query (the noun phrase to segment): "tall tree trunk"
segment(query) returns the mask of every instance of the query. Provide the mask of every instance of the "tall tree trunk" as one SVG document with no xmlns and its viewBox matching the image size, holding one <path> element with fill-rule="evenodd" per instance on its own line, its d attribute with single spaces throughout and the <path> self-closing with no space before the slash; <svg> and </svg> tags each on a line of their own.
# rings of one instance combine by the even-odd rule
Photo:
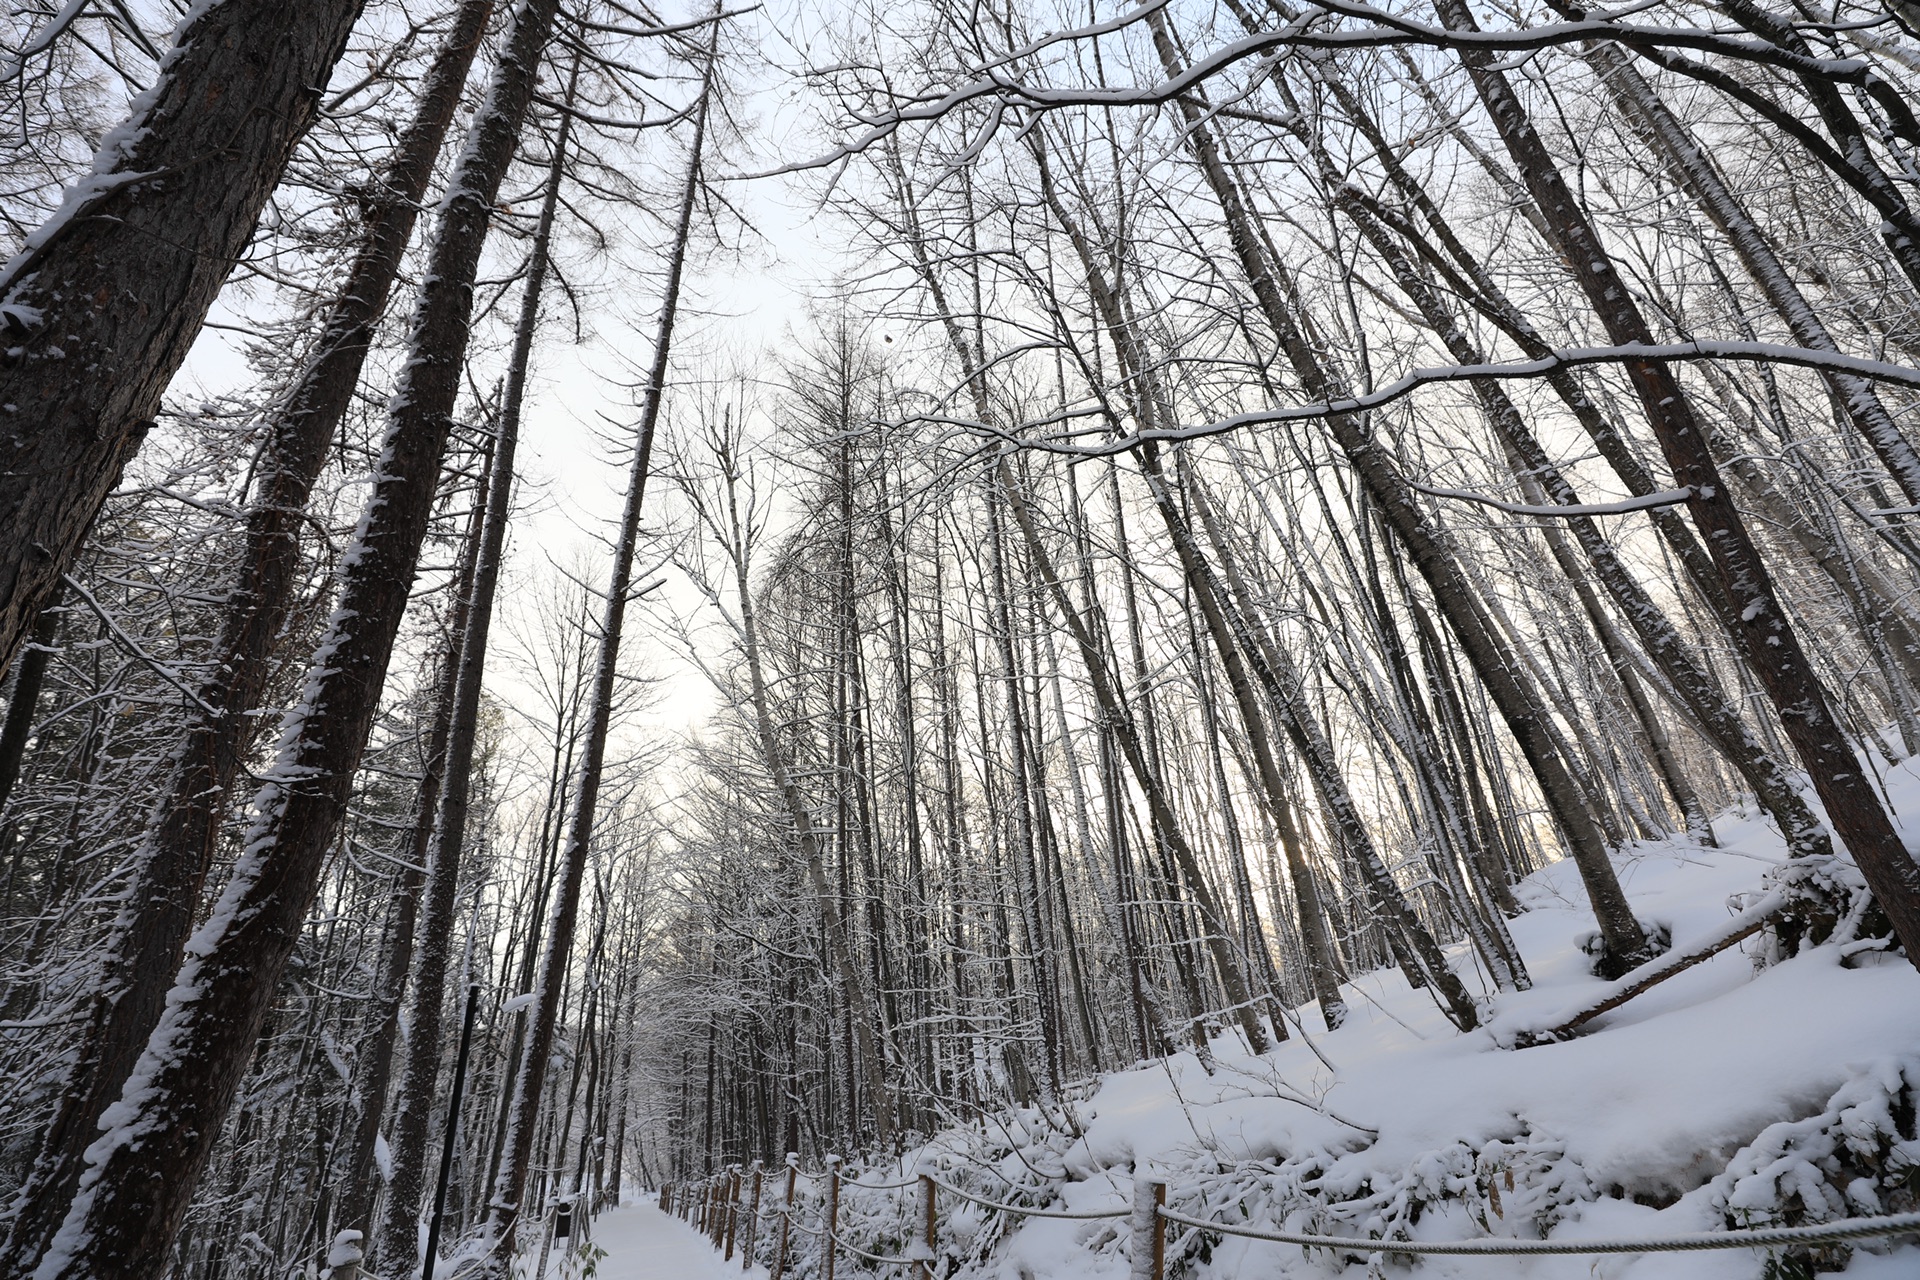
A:
<svg viewBox="0 0 1920 1280">
<path fill-rule="evenodd" d="M 350 1117 L 347 1148 L 337 1199 L 340 1230 L 360 1233 L 349 1248 L 332 1248 L 344 1260 L 333 1268 L 331 1280 L 353 1280 L 371 1242 L 368 1229 L 378 1187 L 376 1150 L 385 1109 L 406 984 L 418 931 L 418 909 L 439 800 L 459 672 L 461 638 L 465 633 L 487 504 L 484 496 L 474 507 L 454 583 L 456 596 L 434 682 L 431 719 L 404 866 L 396 876 L 394 905 L 386 931 L 359 1044 L 347 1108 Z"/>
<path fill-rule="evenodd" d="M 822 942 L 839 985 L 852 1031 L 854 1064 L 864 1079 L 876 1140 L 884 1145 L 892 1140 L 894 1124 L 892 1092 L 887 1079 L 886 1062 L 876 1031 L 878 1014 L 852 952 L 849 928 L 839 896 L 828 878 L 824 851 L 812 823 L 806 799 L 794 779 L 778 739 L 761 653 L 756 614 L 747 572 L 746 534 L 735 509 L 731 486 L 738 477 L 728 476 L 728 528 L 733 547 L 733 574 L 743 645 L 747 659 L 756 739 L 763 763 L 773 779 L 806 866 L 805 875 L 821 916 Z"/>
<path fill-rule="evenodd" d="M 1107 674 L 1105 652 L 1075 609 L 1035 531 L 1004 458 L 999 462 L 996 479 L 1002 496 L 1010 503 L 1033 560 L 1075 638 L 1098 698 L 1107 729 L 1115 736 L 1139 786 L 1146 793 L 1157 839 L 1180 866 L 1206 925 L 1207 945 L 1244 1035 L 1255 1052 L 1264 1052 L 1268 1046 L 1254 1009 L 1245 974 L 1228 943 L 1233 930 L 1218 904 L 1162 790 L 1159 773 L 1147 757 L 1139 731 Z M 920 276 L 929 288 L 956 355 L 966 373 L 977 412 L 984 422 L 992 417 L 983 368 L 951 308 L 913 221 L 910 239 Z M 1337 1021 L 1340 1004 L 1336 983 L 1323 1003 L 1323 1014 Z"/>
<path fill-rule="evenodd" d="M 631 575 L 656 428 L 661 411 L 692 221 L 701 185 L 713 72 L 711 46 L 694 120 L 691 156 L 675 225 L 655 342 L 635 435 L 626 496 L 599 631 L 599 648 L 572 802 L 524 1043 L 508 1103 L 508 1123 L 500 1169 L 492 1189 L 483 1233 L 489 1243 L 487 1273 L 502 1277 L 508 1271 L 527 1186 L 542 1098 L 578 916 L 580 894 L 591 849 L 619 667 L 625 613 L 632 592 Z M 719 19 L 715 17 L 712 38 L 717 42 Z"/>
<path fill-rule="evenodd" d="M 1715 461 L 1686 394 L 1664 361 L 1635 359 L 1623 364 L 1678 485 L 1688 490 L 1687 508 L 1731 597 L 1740 607 L 1740 645 L 1826 808 L 1827 817 L 1855 859 L 1915 967 L 1920 969 L 1920 866 L 1905 848 L 1853 747 L 1837 722 Z M 1494 58 L 1480 50 L 1461 54 L 1475 86 L 1561 252 L 1608 335 L 1616 345 L 1654 344 L 1654 335 Z M 1450 30 L 1478 30 L 1465 0 L 1436 0 L 1436 10 Z"/>
<path fill-rule="evenodd" d="M 60 614 L 57 608 L 58 586 L 36 620 L 30 648 L 17 667 L 8 695 L 6 716 L 0 727 L 0 812 L 4 810 L 19 777 L 32 728 Z"/>
<path fill-rule="evenodd" d="M 1218 582 L 1174 506 L 1156 459 L 1149 474 L 1171 534 L 1193 581 L 1203 582 L 1226 631 L 1241 647 L 1296 751 L 1305 764 L 1331 825 L 1357 866 L 1377 910 L 1386 916 L 1390 937 L 1409 953 L 1401 958 L 1411 980 L 1423 972 L 1445 1003 L 1448 1016 L 1464 1031 L 1478 1024 L 1478 1014 L 1471 997 L 1389 873 L 1349 791 L 1319 717 L 1304 704 L 1305 684 L 1287 652 L 1265 635 L 1254 635 L 1241 618 L 1243 610 Z M 1212 514 L 1200 489 L 1191 490 L 1204 522 Z M 1516 977 L 1509 971 L 1502 985 L 1514 986 Z M 1493 955 L 1496 949 L 1485 945 L 1482 950 Z"/>
<path fill-rule="evenodd" d="M 410 1266 L 417 1261 L 417 1232 L 429 1153 L 428 1128 L 440 1066 L 445 989 L 470 802 L 472 773 L 491 624 L 512 505 L 515 457 L 531 356 L 550 259 L 551 239 L 569 152 L 580 58 L 576 52 L 561 103 L 544 192 L 527 263 L 521 304 L 501 400 L 482 529 L 461 639 L 443 773 L 432 837 L 424 861 L 427 877 L 419 946 L 414 958 L 405 1063 L 393 1113 L 392 1163 L 375 1258 L 386 1271 Z"/>
<path fill-rule="evenodd" d="M 223 607 L 213 675 L 202 683 L 165 783 L 131 863 L 130 884 L 90 1005 L 62 1107 L 45 1133 L 0 1259 L 0 1270 L 38 1257 L 57 1228 L 79 1180 L 83 1151 L 97 1136 L 99 1118 L 117 1097 L 161 1013 L 187 937 L 240 764 L 259 721 L 253 714 L 273 671 L 272 654 L 288 618 L 301 559 L 299 529 L 335 432 L 352 400 L 377 320 L 383 311 L 489 12 L 492 0 L 464 0 L 424 84 L 416 113 L 375 187 L 354 262 L 329 307 L 315 351 L 265 427 L 258 492 L 249 511 L 239 569 Z"/>
<path fill-rule="evenodd" d="M 1253 1052 L 1265 1052 L 1270 1045 L 1253 1006 L 1253 997 L 1232 940 L 1237 932 L 1211 889 L 1208 876 L 1183 833 L 1159 776 L 1148 763 L 1136 726 L 1120 702 L 1107 671 L 1106 655 L 1078 611 L 1053 565 L 1003 455 L 996 467 L 996 482 L 1019 527 L 1035 567 L 1075 641 L 1101 711 L 1149 805 L 1155 828 L 1176 862 L 1201 916 L 1205 943 L 1235 1017 Z"/>
<path fill-rule="evenodd" d="M 242 254 L 289 158 L 308 127 L 365 0 L 314 0 L 290 16 L 279 0 L 226 0 L 191 8 L 130 118 L 108 134 L 91 167 L 0 275 L 0 306 L 11 350 L 0 364 L 0 401 L 13 425 L 0 433 L 0 569 L 0 671 L 10 665 L 18 645 L 46 605 L 99 508 L 157 414 L 166 385 L 185 358 L 228 272 Z"/>
<path fill-rule="evenodd" d="M 1613 871 L 1607 842 L 1553 733 L 1548 713 L 1478 601 L 1474 587 L 1461 570 L 1451 542 L 1429 516 L 1362 418 L 1339 412 L 1327 419 L 1335 439 L 1411 556 L 1518 744 L 1578 868 L 1604 942 L 1603 969 L 1622 972 L 1643 957 L 1648 942 Z M 1262 313 L 1307 394 L 1328 403 L 1344 398 L 1342 390 L 1309 341 L 1288 302 L 1292 284 L 1280 263 L 1269 255 L 1215 145 L 1198 104 L 1182 98 L 1180 108 L 1193 154 L 1227 221 L 1229 239 Z M 1169 75 L 1180 71 L 1163 15 L 1155 13 L 1148 18 L 1156 48 Z"/>
<path fill-rule="evenodd" d="M 1750 276 L 1802 347 L 1836 354 L 1840 350 L 1815 308 L 1800 290 L 1772 244 L 1688 128 L 1672 112 L 1620 47 L 1606 42 L 1586 46 L 1585 56 L 1616 105 L 1638 122 L 1640 134 L 1652 143 L 1674 177 L 1684 186 L 1723 235 Z M 1846 372 L 1822 371 L 1840 416 L 1854 425 L 1893 478 L 1909 506 L 1920 506 L 1920 456 L 1893 418 L 1871 380 Z M 1575 5 L 1556 5 L 1576 20 L 1585 16 Z"/>
<path fill-rule="evenodd" d="M 467 348 L 474 279 L 501 180 L 511 162 L 558 0 L 522 0 L 487 106 L 474 121 L 467 150 L 453 177 L 412 328 L 412 353 L 393 401 L 372 494 L 339 572 L 339 607 L 315 653 L 301 702 L 289 713 L 236 866 L 210 918 L 191 941 L 172 997 L 119 1101 L 102 1120 L 110 1133 L 92 1146 L 72 1205 L 37 1274 L 41 1280 L 158 1276 L 167 1268 L 172 1242 L 239 1085 L 339 828 L 371 725 L 428 523 Z"/>
<path fill-rule="evenodd" d="M 1041 891 L 1037 881 L 1036 858 L 1040 822 L 1034 810 L 1033 764 L 1021 671 L 1014 646 L 1011 588 L 997 503 L 990 488 L 985 496 L 988 520 L 988 548 L 994 610 L 991 626 L 1000 659 L 1012 759 L 1011 791 L 1013 835 L 1008 854 L 1013 866 L 1013 884 L 1033 986 L 1033 1003 L 1046 1061 L 1045 1103 L 1052 1104 L 1060 1091 L 1058 1009 L 1051 937 L 1040 914 Z"/>
<path fill-rule="evenodd" d="M 1796 854 L 1815 855 L 1832 852 L 1826 834 L 1777 761 L 1740 719 L 1694 651 L 1589 517 L 1576 515 L 1563 518 L 1596 575 L 1698 727 L 1750 784 Z M 1505 391 L 1491 379 L 1474 379 L 1473 388 L 1523 490 L 1552 505 L 1578 506 L 1579 497 L 1549 457 Z M 1368 211 L 1350 203 L 1346 210 L 1387 263 L 1404 291 L 1456 360 L 1472 364 L 1484 363 L 1484 357 L 1442 299 Z M 1564 555 L 1566 549 L 1557 525 L 1545 531 L 1555 555 Z M 1612 625 L 1596 609 L 1588 610 L 1606 645 Z M 1660 741 L 1660 726 L 1643 711 L 1642 718 L 1652 742 Z M 1571 564 L 1562 564 L 1577 591 L 1582 589 L 1583 575 Z M 1684 806 L 1689 790 L 1682 780 L 1674 793 Z M 1629 667 L 1622 670 L 1622 681 L 1634 680 Z"/>
<path fill-rule="evenodd" d="M 1245 666 L 1254 665 L 1296 750 L 1305 759 L 1321 798 L 1359 865 L 1380 910 L 1391 916 L 1402 940 L 1415 947 L 1419 965 L 1445 995 L 1451 1017 L 1465 1029 L 1478 1022 L 1472 1001 L 1390 879 L 1353 805 L 1323 733 L 1298 701 L 1302 685 L 1284 655 L 1256 652 L 1243 634 L 1235 635 L 1237 613 L 1201 552 L 1166 480 L 1157 444 L 1147 440 L 1133 452 L 1213 638 L 1250 735 L 1258 733 L 1263 722 L 1255 705 Z M 1153 362 L 1121 300 L 1094 255 L 1090 241 L 1065 208 L 1054 186 L 1043 141 L 1036 129 L 1027 139 L 1041 172 L 1041 194 L 1074 247 L 1120 363 L 1125 382 L 1136 389 L 1132 397 L 1134 418 L 1147 426 L 1164 428 L 1170 420 Z M 1278 775 L 1270 760 L 1263 772 L 1270 796 L 1279 793 Z"/>
</svg>

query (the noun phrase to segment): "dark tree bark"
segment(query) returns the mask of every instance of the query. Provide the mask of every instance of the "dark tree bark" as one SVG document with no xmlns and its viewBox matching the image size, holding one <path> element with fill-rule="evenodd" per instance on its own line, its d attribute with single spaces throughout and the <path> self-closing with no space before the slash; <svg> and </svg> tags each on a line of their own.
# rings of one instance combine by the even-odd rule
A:
<svg viewBox="0 0 1920 1280">
<path fill-rule="evenodd" d="M 1571 515 L 1564 520 L 1593 570 L 1696 725 L 1753 788 L 1796 854 L 1817 855 L 1832 852 L 1826 834 L 1785 772 L 1727 702 L 1716 681 L 1685 639 L 1589 517 Z M 1477 379 L 1471 384 L 1522 485 L 1551 505 L 1578 506 L 1579 496 L 1551 460 L 1503 388 L 1491 379 Z M 1368 210 L 1346 201 L 1346 211 L 1390 268 L 1401 287 L 1456 361 L 1482 364 L 1484 357 L 1450 308 Z M 1594 627 L 1611 652 L 1616 646 L 1604 615 L 1593 609 Z M 1658 722 L 1636 706 L 1656 751 L 1661 740 Z M 1630 696 L 1642 703 L 1630 667 L 1620 672 Z M 1558 526 L 1546 532 L 1556 557 L 1565 550 Z M 1564 565 L 1577 590 L 1586 590 L 1577 567 Z M 1682 780 L 1674 791 L 1683 806 L 1688 790 Z"/>
<path fill-rule="evenodd" d="M 396 899 L 388 922 L 357 1054 L 343 1130 L 347 1151 L 336 1201 L 339 1230 L 360 1232 L 348 1259 L 332 1269 L 330 1280 L 355 1280 L 369 1240 L 364 1224 L 369 1222 L 377 1192 L 375 1151 L 385 1110 L 403 999 L 418 930 L 418 910 L 443 777 L 467 613 L 485 504 L 475 505 L 456 582 L 457 597 L 436 673 L 429 731 L 405 862 L 394 883 Z"/>
<path fill-rule="evenodd" d="M 1582 878 L 1606 948 L 1605 966 L 1622 972 L 1643 957 L 1647 936 L 1633 915 L 1611 863 L 1606 837 L 1588 807 L 1586 797 L 1557 741 L 1546 709 L 1496 630 L 1459 565 L 1452 543 L 1421 507 L 1420 501 L 1360 417 L 1345 413 L 1329 416 L 1333 436 L 1421 573 L 1522 752 L 1560 829 Z M 1250 214 L 1227 170 L 1198 104 L 1182 98 L 1180 106 L 1191 150 L 1227 221 L 1229 239 L 1262 313 L 1308 395 L 1329 402 L 1342 398 L 1342 390 L 1296 319 L 1290 302 L 1291 280 L 1258 238 Z M 1160 57 L 1170 76 L 1180 69 L 1162 14 L 1147 19 Z"/>
<path fill-rule="evenodd" d="M 364 0 L 314 0 L 290 12 L 280 0 L 225 0 L 192 10 L 132 117 L 110 133 L 94 159 L 94 172 L 71 188 L 60 210 L 29 238 L 0 281 L 0 316 L 8 333 L 0 367 L 0 542 L 0 671 L 5 669 L 28 630 L 50 600 L 77 547 L 154 417 L 168 382 L 184 360 L 228 272 L 244 250 L 294 148 L 306 131 Z"/>
<path fill-rule="evenodd" d="M 57 594 L 40 613 L 35 625 L 31 647 L 20 663 L 9 691 L 6 716 L 0 727 L 0 811 L 4 809 L 18 779 L 45 675 L 60 614 L 53 606 L 57 601 Z"/>
<path fill-rule="evenodd" d="M 1771 242 L 1690 130 L 1672 111 L 1618 46 L 1598 42 L 1586 48 L 1587 59 L 1617 107 L 1637 120 L 1638 132 L 1652 143 L 1671 171 L 1725 237 L 1749 275 L 1803 348 L 1838 353 L 1839 348 L 1814 306 L 1798 286 Z M 1854 425 L 1893 478 L 1909 505 L 1920 505 L 1920 457 L 1869 380 L 1850 373 L 1826 371 L 1821 375 L 1831 388 L 1839 415 Z M 1584 13 L 1573 5 L 1560 5 L 1570 18 L 1584 18 Z"/>
<path fill-rule="evenodd" d="M 1850 742 L 1835 717 L 1717 465 L 1687 395 L 1664 361 L 1629 359 L 1623 365 L 1663 451 L 1675 484 L 1690 491 L 1686 505 L 1729 595 L 1740 608 L 1737 638 L 1825 807 L 1828 819 L 1855 859 L 1915 967 L 1920 969 L 1920 868 L 1902 842 Z M 1534 128 L 1524 107 L 1492 57 L 1468 50 L 1462 54 L 1472 80 L 1562 254 L 1613 344 L 1654 344 L 1654 334 Z M 1455 31 L 1478 29 L 1464 0 L 1435 0 L 1442 22 Z"/>
<path fill-rule="evenodd" d="M 304 698 L 288 715 L 238 863 L 210 918 L 191 941 L 171 1000 L 116 1106 L 104 1118 L 111 1135 L 91 1147 L 75 1199 L 38 1272 L 42 1280 L 159 1276 L 168 1268 L 171 1245 L 239 1085 L 333 845 L 374 716 L 430 516 L 469 339 L 473 283 L 501 181 L 510 166 L 558 0 L 523 0 L 485 108 L 473 123 L 469 147 L 453 176 L 411 330 L 411 352 L 394 399 L 371 496 L 339 572 L 339 607 L 312 660 Z"/>
<path fill-rule="evenodd" d="M 1183 834 L 1159 774 L 1150 766 L 1133 719 L 1124 709 L 1109 674 L 1104 651 L 1073 604 L 1046 550 L 1004 457 L 996 467 L 995 482 L 1015 518 L 1032 560 L 1079 650 L 1100 711 L 1148 803 L 1155 830 L 1178 865 L 1201 916 L 1207 947 L 1235 1016 L 1254 1053 L 1265 1052 L 1270 1044 L 1258 1021 L 1243 967 L 1231 944 L 1236 930 L 1212 891 L 1202 865 Z"/>
<path fill-rule="evenodd" d="M 356 258 L 326 317 L 317 348 L 265 430 L 259 491 L 249 512 L 239 571 L 223 607 L 213 675 L 202 683 L 179 748 L 133 864 L 127 899 L 90 1006 L 65 1099 L 45 1135 L 0 1257 L 0 1269 L 38 1257 L 58 1226 L 80 1177 L 82 1153 L 97 1135 L 99 1118 L 117 1097 L 164 1007 L 228 806 L 227 797 L 259 720 L 253 714 L 273 671 L 272 653 L 288 617 L 301 560 L 299 531 L 309 497 L 358 383 L 374 327 L 386 303 L 491 6 L 491 0 L 464 0 L 424 85 L 419 107 L 373 193 Z"/>
<path fill-rule="evenodd" d="M 507 1109 L 509 1118 L 500 1169 L 492 1189 L 483 1230 L 490 1245 L 486 1275 L 506 1276 L 528 1184 L 542 1099 L 578 917 L 580 893 L 591 848 L 618 671 L 625 613 L 632 589 L 631 575 L 657 423 L 661 412 L 692 222 L 701 187 L 713 75 L 711 45 L 695 115 L 690 161 L 669 254 L 662 305 L 635 435 L 626 496 L 599 633 L 599 650 L 574 793 L 524 1044 Z M 712 39 L 717 42 L 719 18 L 713 18 Z"/>
<path fill-rule="evenodd" d="M 550 261 L 550 246 L 571 138 L 573 114 L 563 109 L 556 129 L 546 185 L 530 251 L 520 310 L 503 390 L 483 523 L 459 647 L 442 784 L 424 865 L 427 873 L 419 946 L 414 957 L 405 1064 L 393 1115 L 392 1162 L 375 1261 L 388 1271 L 408 1270 L 416 1260 L 416 1234 L 429 1155 L 428 1128 L 440 1068 L 441 1026 L 471 791 L 471 778 L 490 629 L 512 503 L 515 455 L 533 343 Z M 562 102 L 571 107 L 580 64 L 577 53 Z"/>
<path fill-rule="evenodd" d="M 1074 607 L 1035 529 L 1005 459 L 996 468 L 996 485 L 1015 517 L 1032 560 L 1076 642 L 1103 716 L 1102 732 L 1112 736 L 1147 799 L 1155 835 L 1181 869 L 1205 923 L 1209 951 L 1244 1035 L 1255 1052 L 1264 1052 L 1269 1045 L 1255 1013 L 1246 973 L 1228 941 L 1234 933 L 1182 831 L 1163 789 L 1161 774 L 1143 746 L 1141 734 L 1108 674 L 1105 648 Z M 929 290 L 952 347 L 965 372 L 977 412 L 985 422 L 991 415 L 985 375 L 926 253 L 925 241 L 914 227 L 909 237 L 917 271 Z M 1315 979 L 1325 1018 L 1335 1026 L 1345 1013 L 1330 966 Z M 1099 278 L 1097 266 L 1083 247 L 1081 256 L 1091 278 Z M 1055 200 L 1055 215 L 1072 231 L 1071 222 Z M 1197 1048 L 1203 1056 L 1210 1052 L 1202 1036 Z M 1044 166 L 1044 151 L 1035 139 L 1036 154 Z M 1310 880 L 1295 886 L 1312 894 Z M 1116 310 L 1103 286 L 1110 312 Z M 1276 1033 L 1284 1037 L 1284 1026 L 1276 1026 Z M 1129 952 L 1130 966 L 1139 958 Z M 1136 1004 L 1143 994 L 1136 985 Z"/>
</svg>

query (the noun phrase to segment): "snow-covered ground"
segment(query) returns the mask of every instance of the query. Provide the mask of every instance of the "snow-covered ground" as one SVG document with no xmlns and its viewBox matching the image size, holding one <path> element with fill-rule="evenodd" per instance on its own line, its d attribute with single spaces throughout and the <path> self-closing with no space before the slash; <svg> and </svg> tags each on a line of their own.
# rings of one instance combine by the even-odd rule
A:
<svg viewBox="0 0 1920 1280">
<path fill-rule="evenodd" d="M 1597 1020 L 1580 1039 L 1519 1050 L 1500 1047 L 1500 1027 L 1543 1023 L 1601 989 L 1577 943 L 1592 927 L 1573 865 L 1562 862 L 1521 886 L 1527 912 L 1511 924 L 1536 986 L 1495 1000 L 1492 1028 L 1461 1035 L 1395 971 L 1369 974 L 1350 985 L 1351 1021 L 1334 1034 L 1318 1033 L 1315 1012 L 1302 1010 L 1307 1031 L 1259 1058 L 1222 1036 L 1212 1076 L 1191 1053 L 1107 1076 L 1063 1108 L 1009 1113 L 939 1135 L 926 1146 L 864 1175 L 884 1182 L 925 1169 L 989 1199 L 1079 1209 L 1125 1208 L 1138 1168 L 1167 1183 L 1171 1208 L 1210 1220 L 1317 1233 L 1406 1238 L 1643 1238 L 1920 1209 L 1920 1155 L 1912 1106 L 1920 1079 L 1920 976 L 1904 959 L 1828 945 L 1758 968 L 1759 936 L 1684 973 Z M 1621 859 L 1621 876 L 1641 918 L 1668 927 L 1678 949 L 1720 927 L 1784 857 L 1779 839 L 1761 822 L 1722 815 L 1720 850 L 1675 843 L 1638 846 Z M 940 1248 L 969 1280 L 1120 1280 L 1129 1273 L 1125 1223 L 1024 1219 L 965 1208 L 942 1219 Z M 1736 1252 L 1518 1258 L 1428 1258 L 1413 1271 L 1432 1277 L 1748 1280 L 1768 1272 L 1767 1254 Z M 1402 1275 L 1406 1263 L 1168 1228 L 1169 1278 Z M 843 1197 L 842 1236 L 878 1253 L 898 1254 L 908 1239 L 912 1193 L 847 1190 Z M 1871 1245 L 1854 1250 L 1845 1274 L 1875 1280 L 1920 1276 L 1920 1246 Z M 1920 814 L 1920 776 L 1903 767 L 1890 780 L 1898 811 Z M 799 1280 L 817 1271 L 808 1255 L 789 1270 Z M 1849 1262 L 1841 1251 L 1818 1259 L 1827 1268 Z"/>
<path fill-rule="evenodd" d="M 1771 1226 L 1783 1201 L 1798 1196 L 1794 1221 L 1912 1209 L 1822 1165 L 1825 1135 L 1798 1144 L 1769 1126 L 1823 1114 L 1843 1089 L 1857 1092 L 1855 1125 L 1906 1082 L 1920 1082 L 1920 975 L 1903 961 L 1843 968 L 1837 948 L 1820 948 L 1758 971 L 1742 950 L 1729 951 L 1625 1005 L 1581 1039 L 1517 1051 L 1498 1048 L 1490 1030 L 1461 1035 L 1397 973 L 1374 973 L 1355 983 L 1355 1015 L 1338 1033 L 1296 1038 L 1261 1059 L 1234 1054 L 1220 1041 L 1221 1069 L 1209 1079 L 1192 1055 L 1110 1077 L 1077 1111 L 1085 1136 L 1058 1147 L 1067 1202 L 1078 1209 L 1125 1202 L 1134 1166 L 1145 1161 L 1169 1186 L 1172 1206 L 1195 1217 L 1371 1237 L 1400 1226 L 1415 1240 L 1482 1236 L 1647 1237 L 1726 1228 L 1732 1215 Z M 1755 891 L 1777 845 L 1763 829 L 1726 823 L 1726 849 L 1641 848 L 1622 871 L 1639 915 L 1668 926 L 1681 947 L 1728 919 L 1730 895 Z M 1573 866 L 1560 863 L 1525 887 L 1530 911 L 1512 925 L 1537 985 L 1498 1002 L 1502 1020 L 1570 1006 L 1598 987 L 1573 940 L 1588 927 Z M 1428 1259 L 1422 1274 L 1467 1277 L 1754 1277 L 1762 1272 L 1764 1255 L 1741 1252 L 1607 1257 Z M 1001 1274 L 1124 1276 L 1124 1258 L 1087 1249 L 1100 1232 L 1069 1222 L 1032 1220 L 1001 1247 Z M 1339 1275 L 1346 1263 L 1289 1246 L 1223 1238 L 1192 1276 Z M 1920 1247 L 1885 1260 L 1858 1253 L 1850 1275 L 1920 1277 Z"/>
<path fill-rule="evenodd" d="M 738 1257 L 727 1264 L 706 1238 L 687 1224 L 660 1211 L 655 1205 L 644 1200 L 601 1213 L 593 1225 L 592 1243 L 606 1253 L 592 1265 L 592 1280 L 764 1280 L 766 1273 L 762 1267 L 743 1271 Z"/>
</svg>

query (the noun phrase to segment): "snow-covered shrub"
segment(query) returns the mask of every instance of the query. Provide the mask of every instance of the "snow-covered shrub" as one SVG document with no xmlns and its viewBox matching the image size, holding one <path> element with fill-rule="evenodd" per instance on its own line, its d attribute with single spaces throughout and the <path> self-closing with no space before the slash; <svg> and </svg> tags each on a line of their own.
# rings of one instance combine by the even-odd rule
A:
<svg viewBox="0 0 1920 1280">
<path fill-rule="evenodd" d="M 1910 1212 L 1920 1206 L 1920 1140 L 1916 1140 L 1915 1084 L 1920 1078 L 1920 1059 L 1887 1059 L 1872 1064 L 1842 1085 L 1820 1112 L 1805 1118 L 1771 1124 L 1740 1152 L 1711 1186 L 1712 1202 L 1731 1228 L 1828 1222 L 1853 1216 Z M 1836 1244 L 1787 1251 L 1774 1268 L 1782 1275 L 1841 1269 L 1852 1254 L 1848 1244 Z"/>
</svg>

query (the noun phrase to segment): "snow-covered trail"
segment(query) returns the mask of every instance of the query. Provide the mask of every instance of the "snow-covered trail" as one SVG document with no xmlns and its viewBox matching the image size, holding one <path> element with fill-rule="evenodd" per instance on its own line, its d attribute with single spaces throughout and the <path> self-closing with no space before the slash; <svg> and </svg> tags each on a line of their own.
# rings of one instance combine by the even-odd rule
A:
<svg viewBox="0 0 1920 1280">
<path fill-rule="evenodd" d="M 644 1202 L 612 1209 L 595 1219 L 593 1242 L 608 1253 L 595 1270 L 595 1280 L 740 1280 L 767 1276 L 761 1266 L 743 1272 L 738 1255 L 727 1264 L 702 1235 L 686 1223 L 659 1210 L 655 1204 Z"/>
</svg>

